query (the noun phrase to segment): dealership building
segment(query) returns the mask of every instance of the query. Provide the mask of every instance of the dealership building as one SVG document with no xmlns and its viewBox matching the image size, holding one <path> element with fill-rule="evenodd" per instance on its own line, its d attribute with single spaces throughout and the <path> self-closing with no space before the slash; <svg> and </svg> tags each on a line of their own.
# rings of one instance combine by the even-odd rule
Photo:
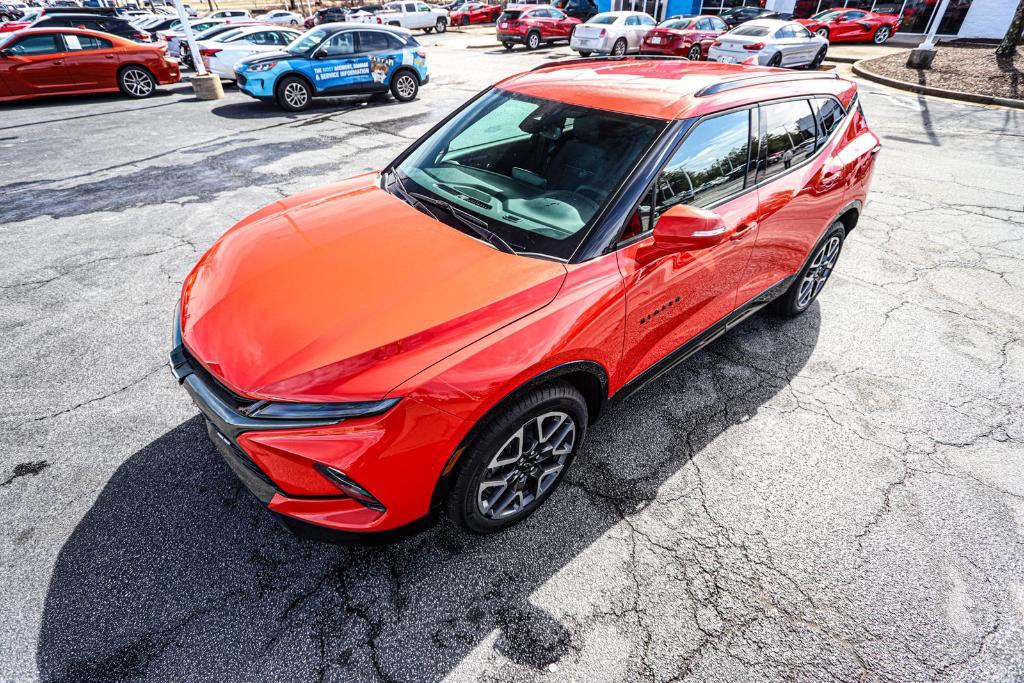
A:
<svg viewBox="0 0 1024 683">
<path fill-rule="evenodd" d="M 808 17 L 820 11 L 840 7 L 849 7 L 900 15 L 899 33 L 907 35 L 926 33 L 941 1 L 937 0 L 596 0 L 600 10 L 630 10 L 645 11 L 660 20 L 675 15 L 717 14 L 728 8 L 745 5 L 760 5 L 779 12 L 791 13 L 798 18 Z M 1018 0 L 950 0 L 938 26 L 938 36 L 966 38 L 1002 38 L 1009 24 Z"/>
</svg>

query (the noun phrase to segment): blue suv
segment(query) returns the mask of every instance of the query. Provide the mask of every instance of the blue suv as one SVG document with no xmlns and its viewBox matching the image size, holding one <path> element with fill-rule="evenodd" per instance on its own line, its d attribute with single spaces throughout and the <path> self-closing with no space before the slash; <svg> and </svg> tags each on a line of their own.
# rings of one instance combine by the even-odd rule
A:
<svg viewBox="0 0 1024 683">
<path fill-rule="evenodd" d="M 397 27 L 347 23 L 321 24 L 299 37 L 280 52 L 262 53 L 240 60 L 235 67 L 236 82 L 241 90 L 249 96 L 265 101 L 276 101 L 285 110 L 298 111 L 308 108 L 313 97 L 369 93 L 391 93 L 398 101 L 406 102 L 415 99 L 420 86 L 428 82 L 426 56 L 420 45 L 407 30 Z"/>
</svg>

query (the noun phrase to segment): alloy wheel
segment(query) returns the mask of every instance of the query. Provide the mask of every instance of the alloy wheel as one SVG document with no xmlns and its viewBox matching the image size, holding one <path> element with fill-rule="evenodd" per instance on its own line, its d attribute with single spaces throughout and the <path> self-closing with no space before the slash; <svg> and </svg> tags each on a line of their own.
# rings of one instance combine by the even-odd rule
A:
<svg viewBox="0 0 1024 683">
<path fill-rule="evenodd" d="M 615 43 L 613 47 L 612 54 L 615 56 L 621 56 L 625 55 L 627 48 L 626 42 L 621 39 Z"/>
<path fill-rule="evenodd" d="M 821 28 L 814 32 L 818 36 L 827 40 L 829 38 L 829 34 L 828 30 L 824 28 Z"/>
<path fill-rule="evenodd" d="M 688 59 L 692 61 L 699 61 L 701 57 L 701 51 L 700 47 L 695 45 L 691 49 L 688 55 Z"/>
<path fill-rule="evenodd" d="M 840 237 L 832 236 L 819 248 L 802 280 L 798 291 L 796 304 L 799 309 L 805 309 L 823 288 L 834 267 L 840 251 Z"/>
<path fill-rule="evenodd" d="M 481 515 L 492 520 L 501 520 L 516 516 L 540 498 L 556 483 L 576 443 L 577 427 L 573 417 L 563 411 L 552 411 L 540 415 L 523 424 L 498 450 L 487 465 L 477 489 L 477 506 Z"/>
<path fill-rule="evenodd" d="M 396 83 L 396 89 L 401 98 L 406 99 L 410 99 L 415 95 L 416 89 L 416 83 L 412 76 L 408 74 L 401 74 Z"/>
<path fill-rule="evenodd" d="M 284 98 L 289 105 L 297 109 L 304 107 L 309 99 L 308 93 L 305 87 L 301 83 L 293 82 L 287 84 L 283 92 Z"/>
<path fill-rule="evenodd" d="M 146 97 L 151 93 L 154 87 L 151 77 L 147 74 L 137 69 L 130 69 L 124 73 L 122 79 L 126 90 L 132 95 L 138 97 Z"/>
<path fill-rule="evenodd" d="M 888 27 L 882 27 L 877 30 L 873 41 L 877 44 L 883 44 L 888 40 L 890 32 Z"/>
<path fill-rule="evenodd" d="M 527 41 L 527 45 L 530 50 L 538 48 L 540 43 L 540 39 L 539 35 L 535 33 L 531 33 L 528 37 Z"/>
</svg>

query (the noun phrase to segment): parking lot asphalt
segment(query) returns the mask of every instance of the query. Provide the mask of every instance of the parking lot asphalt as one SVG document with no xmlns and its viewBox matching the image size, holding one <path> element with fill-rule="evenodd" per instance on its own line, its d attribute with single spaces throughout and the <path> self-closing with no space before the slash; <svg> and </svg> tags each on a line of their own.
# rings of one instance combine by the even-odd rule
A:
<svg viewBox="0 0 1024 683">
<path fill-rule="evenodd" d="M 346 548 L 295 539 L 277 526 L 216 455 L 193 408 L 166 368 L 172 309 L 185 273 L 216 237 L 247 213 L 280 197 L 382 165 L 445 113 L 496 78 L 567 53 L 461 49 L 462 35 L 427 40 L 433 80 L 410 105 L 333 99 L 295 116 L 231 91 L 219 102 L 197 102 L 183 85 L 143 102 L 103 96 L 0 106 L 0 299 L 0 681 L 464 681 L 1022 680 L 1024 667 L 1024 114 L 862 87 L 863 109 L 884 142 L 870 204 L 845 247 L 833 280 L 807 314 L 793 322 L 758 315 L 600 420 L 561 489 L 527 522 L 498 536 L 470 537 L 443 525 L 391 547 Z"/>
</svg>

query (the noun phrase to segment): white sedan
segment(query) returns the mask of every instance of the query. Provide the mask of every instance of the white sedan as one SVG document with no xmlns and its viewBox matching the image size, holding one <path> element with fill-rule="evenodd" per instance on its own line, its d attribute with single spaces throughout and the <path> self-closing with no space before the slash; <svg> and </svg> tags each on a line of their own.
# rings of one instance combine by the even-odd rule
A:
<svg viewBox="0 0 1024 683">
<path fill-rule="evenodd" d="M 305 20 L 303 16 L 295 12 L 284 10 L 273 10 L 263 15 L 259 15 L 254 19 L 261 21 L 278 25 L 291 26 L 298 26 L 303 24 Z"/>
<path fill-rule="evenodd" d="M 656 26 L 656 21 L 647 13 L 627 11 L 614 11 L 597 14 L 584 23 L 576 26 L 570 38 L 570 48 L 578 52 L 581 56 L 586 57 L 594 53 L 606 53 L 618 56 L 634 51 L 639 51 L 643 39 L 647 32 Z"/>
<path fill-rule="evenodd" d="M 261 25 L 248 25 L 218 35 L 212 40 L 199 41 L 199 46 L 204 65 L 211 73 L 231 81 L 235 80 L 234 66 L 240 59 L 256 53 L 279 51 L 302 35 L 301 31 L 290 28 Z"/>
<path fill-rule="evenodd" d="M 756 64 L 779 67 L 797 67 L 806 66 L 816 69 L 825 58 L 829 43 L 827 39 L 813 34 L 800 24 L 792 21 L 762 19 L 747 22 L 718 37 L 709 49 L 708 60 L 729 63 L 740 63 L 752 57 L 756 58 Z"/>
</svg>

